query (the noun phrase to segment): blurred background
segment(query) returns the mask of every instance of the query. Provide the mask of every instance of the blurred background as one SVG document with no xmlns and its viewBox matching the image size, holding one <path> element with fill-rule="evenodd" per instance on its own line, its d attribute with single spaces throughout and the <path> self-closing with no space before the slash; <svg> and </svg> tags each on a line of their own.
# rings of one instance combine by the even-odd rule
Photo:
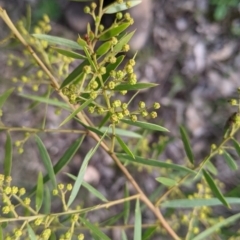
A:
<svg viewBox="0 0 240 240">
<path fill-rule="evenodd" d="M 156 88 L 141 93 L 135 100 L 136 106 L 140 98 L 149 104 L 156 101 L 161 103 L 159 115 L 155 122 L 171 130 L 168 135 L 153 133 L 147 136 L 144 143 L 145 149 L 141 154 L 148 156 L 149 151 L 164 141 L 169 142 L 160 156 L 160 160 L 168 159 L 179 164 L 184 163 L 185 156 L 179 136 L 179 125 L 183 123 L 189 133 L 193 150 L 197 160 L 200 161 L 209 151 L 211 144 L 220 142 L 223 136 L 223 130 L 225 123 L 231 114 L 237 110 L 228 103 L 229 99 L 238 97 L 237 90 L 240 85 L 240 0 L 143 0 L 142 4 L 131 10 L 135 23 L 132 29 L 137 29 L 137 35 L 131 40 L 132 51 L 138 51 L 136 71 L 139 81 L 148 81 L 160 84 Z M 84 34 L 87 22 L 91 22 L 91 18 L 83 13 L 83 7 L 86 3 L 72 2 L 65 0 L 31 0 L 27 1 L 19 0 L 0 0 L 0 6 L 6 10 L 11 18 L 16 21 L 26 14 L 27 4 L 32 7 L 32 25 L 41 19 L 43 14 L 47 14 L 51 20 L 52 30 L 50 34 L 69 38 L 76 40 L 78 34 Z M 120 190 L 124 188 L 125 180 L 106 154 L 100 151 L 94 158 L 87 171 L 86 180 L 96 187 L 110 199 L 117 198 L 121 195 Z M 28 145 L 28 153 L 24 153 L 21 160 L 15 160 L 14 171 L 17 181 L 26 185 L 30 184 L 29 179 L 34 182 L 36 178 L 36 173 L 43 168 L 31 141 Z M 26 126 L 33 125 L 41 119 L 42 115 L 41 111 L 25 112 L 30 102 L 15 96 L 12 102 L 8 103 L 9 114 L 5 116 L 5 121 L 14 126 Z M 42 136 L 53 161 L 63 154 L 63 150 L 77 137 L 63 134 Z M 219 178 L 226 184 L 226 192 L 239 187 L 240 181 L 239 172 L 233 172 L 228 169 L 220 156 L 213 161 L 219 172 Z M 150 194 L 158 187 L 154 178 L 158 176 L 158 172 L 149 173 L 146 169 L 132 167 L 133 174 L 145 191 Z M 11 47 L 1 47 L 1 65 L 0 92 L 11 85 L 10 80 L 14 70 L 6 64 Z M 77 174 L 77 170 L 91 141 L 88 140 L 85 150 L 75 156 L 67 171 Z M 56 128 L 64 118 L 64 115 L 56 116 L 53 111 L 48 118 L 48 125 Z M 0 19 L 0 35 L 2 40 L 9 32 Z M 0 159 L 3 159 L 3 152 L 5 136 L 0 133 Z M 14 107 L 23 109 L 22 122 L 19 122 Z M 104 24 L 110 24 L 113 18 L 110 14 L 104 18 Z M 147 211 L 145 217 L 146 223 L 154 217 Z M 112 239 L 119 239 L 113 229 Z M 20 135 L 16 134 L 13 138 L 18 139 Z M 94 219 L 98 222 L 101 214 Z M 239 158 L 236 157 L 237 162 L 239 166 Z M 30 176 L 23 176 L 27 172 Z M 73 122 L 69 127 L 75 126 Z M 27 177 L 27 182 L 23 179 Z"/>
</svg>

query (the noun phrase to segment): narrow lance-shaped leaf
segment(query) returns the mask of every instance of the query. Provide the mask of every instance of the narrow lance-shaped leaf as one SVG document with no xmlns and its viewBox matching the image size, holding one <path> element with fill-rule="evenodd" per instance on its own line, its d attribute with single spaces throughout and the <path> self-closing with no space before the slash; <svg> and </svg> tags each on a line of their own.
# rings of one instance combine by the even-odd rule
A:
<svg viewBox="0 0 240 240">
<path fill-rule="evenodd" d="M 43 34 L 32 34 L 34 37 L 39 39 L 42 40 L 46 41 L 51 44 L 55 45 L 59 45 L 73 49 L 77 49 L 82 50 L 82 48 L 77 42 L 67 39 L 59 37 Z"/>
<path fill-rule="evenodd" d="M 77 67 L 73 70 L 63 82 L 61 85 L 60 89 L 64 88 L 66 86 L 75 81 L 78 76 L 83 72 L 83 67 L 88 64 L 88 60 L 83 61 L 78 67 Z"/>
<path fill-rule="evenodd" d="M 135 32 L 136 31 L 133 31 L 129 33 L 124 36 L 120 39 L 119 39 L 118 43 L 114 46 L 113 51 L 116 53 L 122 50 L 123 46 L 128 43 L 133 36 Z"/>
<path fill-rule="evenodd" d="M 126 160 L 132 162 L 134 162 L 150 166 L 153 166 L 163 168 L 169 168 L 173 170 L 182 171 L 188 173 L 195 174 L 197 173 L 193 170 L 183 166 L 175 164 L 167 163 L 165 161 L 161 161 L 152 159 L 145 159 L 141 157 L 137 156 L 135 156 L 135 159 L 126 154 L 116 153 L 120 160 Z"/>
<path fill-rule="evenodd" d="M 234 147 L 239 157 L 240 157 L 240 147 L 239 142 L 234 139 L 232 139 Z"/>
<path fill-rule="evenodd" d="M 52 162 L 46 149 L 41 139 L 36 135 L 35 138 L 35 140 L 37 144 L 41 158 L 43 161 L 45 167 L 48 173 L 50 179 L 54 188 L 57 188 L 57 185 L 55 175 L 52 164 Z"/>
<path fill-rule="evenodd" d="M 160 177 L 156 178 L 156 180 L 166 186 L 171 187 L 177 185 L 177 181 L 174 180 L 169 178 L 163 177 Z"/>
<path fill-rule="evenodd" d="M 115 128 L 115 133 L 120 136 L 128 137 L 133 138 L 142 138 L 142 135 L 141 135 L 137 133 L 132 131 L 126 130 L 119 128 Z M 100 130 L 104 132 L 109 128 L 107 127 L 101 127 Z M 112 133 L 112 128 L 110 128 L 109 131 L 109 133 Z"/>
<path fill-rule="evenodd" d="M 104 202 L 108 202 L 108 201 L 103 194 L 96 189 L 92 186 L 86 182 L 83 181 L 82 184 L 83 187 L 85 188 L 91 193 L 98 198 Z M 66 174 L 67 176 L 76 181 L 77 179 L 77 177 L 71 174 L 67 173 Z"/>
<path fill-rule="evenodd" d="M 230 208 L 230 207 L 228 203 L 219 189 L 216 185 L 214 181 L 210 175 L 207 171 L 203 169 L 202 172 L 203 170 L 203 174 L 205 178 L 205 179 L 213 193 L 223 204 L 224 205 L 229 208 Z"/>
<path fill-rule="evenodd" d="M 238 166 L 235 161 L 228 152 L 224 151 L 223 154 L 225 160 L 230 169 L 233 170 L 233 171 L 238 169 Z"/>
<path fill-rule="evenodd" d="M 46 97 L 43 97 L 31 95 L 23 94 L 19 94 L 20 97 L 21 95 L 21 97 L 36 101 L 43 103 L 44 103 L 55 106 L 60 107 L 65 109 L 69 109 L 69 107 L 66 103 L 56 100 L 50 99 Z"/>
<path fill-rule="evenodd" d="M 110 49 L 112 45 L 111 41 L 108 41 L 104 43 L 97 49 L 96 54 L 99 56 L 101 56 L 107 53 Z"/>
<path fill-rule="evenodd" d="M 50 214 L 51 210 L 51 194 L 49 188 L 46 186 L 45 185 L 44 192 L 43 207 L 43 213 L 46 215 Z"/>
<path fill-rule="evenodd" d="M 126 153 L 133 158 L 135 158 L 134 155 L 125 143 L 120 137 L 116 135 L 117 136 L 115 136 L 119 144 Z"/>
<path fill-rule="evenodd" d="M 135 211 L 135 215 L 134 232 L 134 240 L 141 240 L 142 234 L 142 220 L 141 211 L 139 199 L 137 199 L 136 204 Z"/>
<path fill-rule="evenodd" d="M 222 204 L 222 202 L 217 198 L 211 198 L 209 199 L 184 199 L 168 200 L 164 202 L 161 203 L 161 207 L 168 208 L 180 209 L 183 208 L 191 208 L 207 206 L 221 206 Z M 234 197 L 226 197 L 225 199 L 228 203 L 229 205 L 233 204 L 236 205 L 236 204 L 240 205 L 240 198 Z"/>
<path fill-rule="evenodd" d="M 135 126 L 146 129 L 156 131 L 160 131 L 169 132 L 169 130 L 161 126 L 155 124 L 144 122 L 138 121 L 134 122 L 130 120 L 124 119 L 121 120 L 121 121 L 127 124 Z"/>
<path fill-rule="evenodd" d="M 130 203 L 129 201 L 125 201 L 124 204 L 124 224 L 127 225 L 129 217 L 130 211 Z M 124 192 L 124 198 L 128 198 L 129 196 L 129 191 L 127 186 L 125 183 Z"/>
<path fill-rule="evenodd" d="M 143 1 L 141 0 L 135 0 L 131 1 L 128 1 L 128 7 L 126 3 L 127 2 L 119 3 L 116 2 L 108 6 L 104 9 L 104 12 L 107 14 L 111 14 L 126 10 L 139 4 Z"/>
<path fill-rule="evenodd" d="M 73 188 L 69 197 L 69 199 L 67 205 L 68 207 L 72 204 L 76 197 L 82 184 L 84 175 L 85 175 L 86 169 L 89 161 L 94 154 L 104 138 L 107 132 L 108 131 L 106 131 L 96 146 L 88 152 L 83 161 L 82 165 L 80 169 L 76 180 L 74 184 Z"/>
<path fill-rule="evenodd" d="M 130 23 L 122 23 L 115 27 L 110 27 L 112 28 L 108 29 L 101 34 L 99 38 L 99 40 L 104 41 L 109 39 L 113 37 L 118 35 L 118 34 L 122 32 L 127 28 L 129 27 Z"/>
<path fill-rule="evenodd" d="M 65 56 L 75 59 L 86 59 L 86 56 L 83 55 L 76 52 L 60 48 L 55 47 L 51 47 L 59 53 Z"/>
<path fill-rule="evenodd" d="M 29 236 L 31 240 L 33 240 L 37 239 L 37 235 L 36 237 L 35 233 L 32 228 L 29 224 L 27 224 L 28 236 Z"/>
<path fill-rule="evenodd" d="M 36 211 L 38 212 L 41 208 L 43 201 L 43 195 L 44 191 L 43 184 L 43 177 L 41 172 L 39 172 L 37 184 L 36 197 L 35 201 Z"/>
<path fill-rule="evenodd" d="M 240 217 L 240 213 L 236 214 L 223 220 L 212 226 L 207 228 L 207 229 L 203 231 L 191 240 L 203 240 L 208 239 L 208 235 L 209 237 L 212 233 L 216 233 L 216 231 L 225 226 L 229 226 L 232 223 L 237 222 L 237 221 Z"/>
<path fill-rule="evenodd" d="M 14 90 L 14 88 L 11 88 L 7 90 L 2 94 L 0 96 L 0 109 L 1 109 L 7 99 Z"/>
<path fill-rule="evenodd" d="M 186 131 L 182 125 L 180 128 L 180 132 L 184 147 L 186 154 L 189 160 L 193 165 L 194 163 L 194 158 L 190 144 L 189 139 L 189 138 Z"/>
<path fill-rule="evenodd" d="M 147 83 L 141 82 L 142 83 L 137 83 L 133 85 L 127 84 L 121 84 L 117 85 L 114 89 L 115 91 L 119 91 L 128 90 L 128 91 L 132 90 L 136 91 L 137 90 L 145 89 L 158 86 L 158 84 L 151 83 Z"/>
<path fill-rule="evenodd" d="M 128 240 L 127 237 L 127 236 L 124 230 L 121 231 L 122 240 Z"/>
<path fill-rule="evenodd" d="M 81 222 L 91 231 L 99 237 L 100 237 L 101 240 L 111 240 L 108 236 L 103 233 L 97 226 L 91 223 L 85 219 L 80 217 Z"/>
<path fill-rule="evenodd" d="M 150 227 L 145 231 L 144 232 L 142 236 L 142 240 L 149 240 L 152 235 L 156 232 L 157 227 Z"/>
<path fill-rule="evenodd" d="M 8 131 L 7 134 L 5 146 L 5 150 L 4 167 L 4 174 L 5 176 L 9 176 L 11 175 L 12 163 L 12 144 L 11 137 Z"/>
<path fill-rule="evenodd" d="M 82 104 L 74 111 L 58 126 L 61 126 L 68 122 L 69 121 L 73 118 L 86 107 L 93 101 L 93 99 L 89 99 Z"/>
</svg>

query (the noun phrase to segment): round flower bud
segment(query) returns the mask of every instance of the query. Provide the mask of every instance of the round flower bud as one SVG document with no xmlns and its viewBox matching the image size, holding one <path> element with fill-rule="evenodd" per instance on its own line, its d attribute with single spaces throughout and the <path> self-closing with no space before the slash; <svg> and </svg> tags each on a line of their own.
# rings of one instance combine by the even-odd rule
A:
<svg viewBox="0 0 240 240">
<path fill-rule="evenodd" d="M 159 109 L 160 108 L 160 104 L 157 102 L 156 101 L 153 105 L 154 110 L 155 109 Z"/>
<path fill-rule="evenodd" d="M 119 120 L 117 115 L 116 114 L 112 114 L 111 116 L 111 120 L 113 123 L 117 123 Z"/>
<path fill-rule="evenodd" d="M 115 82 L 111 81 L 108 83 L 108 88 L 112 90 L 113 89 L 115 88 Z"/>
<path fill-rule="evenodd" d="M 126 7 L 129 8 L 131 7 L 131 2 L 127 1 L 126 3 Z"/>
<path fill-rule="evenodd" d="M 121 106 L 121 101 L 119 100 L 115 100 L 112 104 L 113 107 L 116 108 Z"/>
<path fill-rule="evenodd" d="M 8 206 L 4 206 L 2 209 L 2 213 L 4 214 L 8 214 L 10 211 L 10 207 Z"/>
<path fill-rule="evenodd" d="M 118 112 L 120 113 L 117 113 L 118 119 L 122 119 L 124 116 L 122 112 Z"/>
<path fill-rule="evenodd" d="M 111 42 L 113 46 L 117 44 L 118 43 L 118 39 L 116 37 L 112 37 Z"/>
<path fill-rule="evenodd" d="M 18 147 L 18 153 L 21 154 L 24 152 L 24 149 L 20 147 L 19 149 Z"/>
<path fill-rule="evenodd" d="M 124 75 L 123 71 L 119 70 L 118 72 L 117 70 L 116 77 L 120 79 L 124 77 Z"/>
<path fill-rule="evenodd" d="M 124 19 L 128 21 L 131 19 L 130 13 L 125 13 L 124 15 Z"/>
<path fill-rule="evenodd" d="M 64 184 L 58 184 L 58 188 L 59 190 L 63 190 L 64 188 Z"/>
<path fill-rule="evenodd" d="M 86 66 L 85 65 L 83 69 L 86 74 L 92 73 L 91 72 L 91 67 L 87 65 Z"/>
<path fill-rule="evenodd" d="M 98 115 L 99 114 L 103 114 L 104 113 L 104 109 L 101 107 L 97 108 Z"/>
<path fill-rule="evenodd" d="M 145 102 L 141 101 L 140 101 L 138 105 L 139 105 L 139 108 L 144 109 L 146 105 Z"/>
<path fill-rule="evenodd" d="M 90 96 L 93 100 L 97 98 L 98 95 L 96 91 L 92 91 L 90 94 Z"/>
<path fill-rule="evenodd" d="M 119 11 L 116 15 L 116 19 L 121 20 L 123 16 L 124 15 L 120 12 Z"/>
<path fill-rule="evenodd" d="M 91 106 L 89 107 L 88 108 L 89 113 L 94 113 L 95 107 Z"/>
<path fill-rule="evenodd" d="M 112 70 L 110 72 L 110 76 L 114 78 L 115 76 L 116 78 L 116 71 Z"/>
<path fill-rule="evenodd" d="M 134 19 L 132 17 L 129 21 L 130 25 L 134 24 Z"/>
<path fill-rule="evenodd" d="M 128 105 L 127 103 L 123 103 L 121 107 L 123 108 L 121 109 L 127 109 Z"/>
<path fill-rule="evenodd" d="M 79 234 L 78 236 L 78 240 L 84 240 L 84 234 Z"/>
<path fill-rule="evenodd" d="M 13 186 L 12 189 L 12 194 L 17 194 L 18 192 L 18 187 L 17 186 Z"/>
<path fill-rule="evenodd" d="M 157 116 L 157 112 L 153 111 L 150 113 L 151 118 L 156 118 Z"/>
<path fill-rule="evenodd" d="M 22 231 L 19 229 L 17 229 L 14 233 L 15 237 L 19 238 L 22 234 Z"/>
<path fill-rule="evenodd" d="M 100 24 L 98 30 L 99 28 L 100 33 L 101 32 L 104 30 L 104 26 L 101 24 Z"/>
<path fill-rule="evenodd" d="M 123 95 L 126 95 L 127 91 L 128 90 L 123 90 L 119 92 Z"/>
<path fill-rule="evenodd" d="M 99 72 L 102 76 L 103 75 L 106 73 L 106 68 L 104 67 L 100 67 Z"/>
<path fill-rule="evenodd" d="M 55 197 L 58 193 L 58 190 L 56 189 L 55 188 L 52 192 L 52 193 Z"/>
<path fill-rule="evenodd" d="M 92 89 L 97 89 L 98 87 L 98 82 L 96 81 L 94 81 L 90 83 L 91 90 Z"/>
<path fill-rule="evenodd" d="M 125 116 L 129 116 L 130 114 L 129 110 L 128 109 L 124 109 L 122 112 L 123 115 Z"/>
<path fill-rule="evenodd" d="M 217 148 L 216 144 L 212 144 L 211 147 L 212 150 L 215 150 Z"/>
<path fill-rule="evenodd" d="M 123 3 L 123 0 L 117 0 L 118 5 L 119 4 Z"/>
<path fill-rule="evenodd" d="M 116 60 L 117 60 L 115 56 L 110 56 L 108 61 L 112 64 L 116 62 Z"/>
<path fill-rule="evenodd" d="M 31 199 L 27 197 L 24 199 L 24 203 L 27 205 L 30 205 L 31 201 Z"/>
<path fill-rule="evenodd" d="M 97 4 L 93 2 L 92 4 L 91 2 L 91 8 L 94 10 L 97 6 Z"/>
<path fill-rule="evenodd" d="M 130 49 L 130 48 L 129 44 L 125 44 L 122 48 L 123 53 L 124 52 L 128 52 Z"/>
<path fill-rule="evenodd" d="M 144 109 L 141 113 L 141 114 L 143 117 L 147 117 L 148 116 L 148 112 L 145 110 Z"/>
<path fill-rule="evenodd" d="M 133 73 L 133 69 L 132 65 L 128 64 L 126 67 L 126 72 L 129 74 Z"/>
<path fill-rule="evenodd" d="M 21 196 L 25 194 L 26 193 L 26 189 L 24 188 L 20 188 L 19 191 L 19 196 Z"/>
<path fill-rule="evenodd" d="M 8 195 L 11 193 L 11 187 L 7 186 L 9 187 L 7 187 L 4 189 L 4 193 Z"/>
<path fill-rule="evenodd" d="M 134 59 L 130 59 L 129 61 L 129 65 L 134 66 L 135 66 L 136 63 Z"/>
<path fill-rule="evenodd" d="M 131 121 L 136 122 L 137 120 L 137 115 L 131 115 Z"/>
<path fill-rule="evenodd" d="M 236 99 L 230 99 L 230 101 L 229 101 L 232 106 L 234 106 L 238 105 L 238 103 Z"/>
</svg>

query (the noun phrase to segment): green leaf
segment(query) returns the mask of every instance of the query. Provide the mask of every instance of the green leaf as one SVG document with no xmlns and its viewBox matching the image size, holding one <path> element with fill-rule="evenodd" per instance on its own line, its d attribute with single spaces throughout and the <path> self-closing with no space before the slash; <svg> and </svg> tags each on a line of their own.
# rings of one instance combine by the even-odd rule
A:
<svg viewBox="0 0 240 240">
<path fill-rule="evenodd" d="M 72 204 L 76 197 L 82 184 L 83 180 L 83 178 L 85 174 L 87 167 L 89 161 L 96 151 L 100 144 L 104 138 L 107 132 L 108 131 L 106 131 L 100 140 L 94 148 L 90 149 L 90 150 L 85 157 L 83 161 L 82 165 L 80 169 L 76 180 L 74 184 L 73 188 L 69 197 L 67 205 L 68 207 Z"/>
<path fill-rule="evenodd" d="M 150 227 L 145 231 L 144 232 L 142 236 L 142 240 L 149 240 L 150 238 L 155 232 L 157 228 L 158 227 Z"/>
<path fill-rule="evenodd" d="M 43 184 L 43 177 L 41 172 L 40 171 L 38 175 L 37 188 L 36 193 L 36 197 L 35 202 L 36 210 L 38 213 L 41 208 L 43 201 L 43 195 L 44 191 Z"/>
<path fill-rule="evenodd" d="M 115 128 L 115 134 L 126 137 L 135 138 L 142 138 L 142 135 L 139 134 L 128 130 L 126 130 L 119 128 Z M 107 130 L 109 128 L 107 127 L 102 127 L 101 126 L 100 131 L 104 131 L 103 132 Z M 110 127 L 109 131 L 112 135 L 112 127 L 111 129 Z"/>
<path fill-rule="evenodd" d="M 56 100 L 51 99 L 44 97 L 37 96 L 24 94 L 20 94 L 18 95 L 24 98 L 36 101 L 40 101 L 39 102 L 55 106 L 63 108 L 68 110 L 70 109 L 68 105 L 66 103 Z"/>
<path fill-rule="evenodd" d="M 60 48 L 55 47 L 51 47 L 59 53 L 65 56 L 75 59 L 86 59 L 86 56 L 83 55 L 72 51 Z"/>
<path fill-rule="evenodd" d="M 45 168 L 47 171 L 49 176 L 52 183 L 53 188 L 57 188 L 57 185 L 55 175 L 52 164 L 52 162 L 44 145 L 41 139 L 36 135 L 35 136 L 35 140 L 37 144 L 40 154 L 41 157 L 43 161 Z"/>
<path fill-rule="evenodd" d="M 128 240 L 127 237 L 127 236 L 124 230 L 122 230 L 121 233 L 121 240 Z"/>
<path fill-rule="evenodd" d="M 114 89 L 115 91 L 119 91 L 128 90 L 128 91 L 132 90 L 136 91 L 134 90 L 139 90 L 149 88 L 158 86 L 158 84 L 151 83 L 147 83 L 141 82 L 142 83 L 137 83 L 134 85 L 127 84 L 123 84 L 117 85 Z"/>
<path fill-rule="evenodd" d="M 8 131 L 6 134 L 6 137 L 5 149 L 4 166 L 4 175 L 7 176 L 11 176 L 12 162 L 12 145 L 11 136 Z"/>
<path fill-rule="evenodd" d="M 82 184 L 83 187 L 85 188 L 96 197 L 104 202 L 108 202 L 108 201 L 103 194 L 96 189 L 92 186 L 86 182 L 83 181 Z M 67 176 L 76 181 L 77 179 L 77 177 L 71 174 L 67 173 L 66 174 Z"/>
<path fill-rule="evenodd" d="M 115 136 L 119 144 L 122 148 L 130 157 L 135 158 L 134 155 L 125 143 L 120 137 L 116 135 L 117 136 Z"/>
<path fill-rule="evenodd" d="M 195 174 L 197 173 L 193 170 L 180 165 L 175 164 L 167 163 L 164 161 L 160 161 L 152 159 L 145 159 L 141 157 L 137 156 L 135 156 L 135 159 L 126 154 L 116 153 L 116 156 L 121 160 L 127 160 L 131 162 L 134 162 L 150 166 L 158 167 L 163 168 L 168 168 L 173 170 L 182 171 L 188 173 Z"/>
<path fill-rule="evenodd" d="M 100 237 L 101 240 L 112 240 L 106 235 L 95 225 L 86 220 L 86 219 L 79 217 L 81 221 L 88 229 L 99 237 Z"/>
<path fill-rule="evenodd" d="M 121 120 L 121 121 L 127 124 L 139 127 L 145 129 L 156 131 L 160 131 L 169 132 L 169 130 L 165 128 L 155 124 L 144 122 L 138 121 L 134 122 L 130 120 L 124 119 Z"/>
<path fill-rule="evenodd" d="M 0 227 L 0 240 L 3 240 L 3 232 L 1 224 Z"/>
<path fill-rule="evenodd" d="M 73 70 L 63 82 L 61 85 L 60 89 L 64 88 L 66 86 L 75 81 L 78 76 L 82 73 L 83 73 L 83 67 L 88 64 L 88 60 L 83 61 L 78 67 L 77 67 Z"/>
<path fill-rule="evenodd" d="M 224 151 L 223 150 L 223 155 L 225 160 L 227 164 L 231 170 L 237 170 L 238 168 L 238 166 L 235 161 L 228 152 Z"/>
<path fill-rule="evenodd" d="M 223 220 L 212 226 L 207 228 L 207 229 L 203 231 L 191 240 L 196 240 L 209 239 L 208 236 L 213 233 L 216 233 L 216 231 L 225 226 L 228 226 L 229 228 L 229 224 L 236 222 L 237 222 L 237 221 L 240 217 L 240 213 L 236 214 Z"/>
<path fill-rule="evenodd" d="M 124 224 L 127 225 L 129 217 L 130 211 L 130 202 L 128 201 L 124 201 L 124 212 L 123 210 L 124 216 Z M 128 187 L 125 183 L 124 192 L 124 197 L 125 199 L 129 197 L 129 192 Z"/>
<path fill-rule="evenodd" d="M 82 104 L 74 111 L 58 126 L 60 126 L 64 125 L 66 123 L 76 116 L 77 114 L 90 104 L 93 100 L 94 99 L 89 99 Z"/>
<path fill-rule="evenodd" d="M 37 236 L 36 236 L 34 231 L 30 225 L 28 223 L 27 226 L 28 234 L 31 240 L 36 240 L 37 238 Z"/>
<path fill-rule="evenodd" d="M 51 213 L 51 194 L 49 188 L 46 186 L 45 185 L 44 191 L 43 206 L 43 212 L 46 216 L 47 215 Z"/>
<path fill-rule="evenodd" d="M 122 56 L 117 57 L 117 59 L 115 63 L 113 64 L 108 64 L 106 68 L 106 75 L 105 73 L 102 77 L 104 83 L 109 77 L 110 75 L 110 73 L 113 69 L 114 70 L 120 65 L 124 58 L 124 55 L 120 55 Z"/>
<path fill-rule="evenodd" d="M 129 34 L 127 34 L 120 39 L 119 39 L 118 43 L 114 46 L 113 50 L 116 54 L 117 53 L 122 50 L 123 46 L 128 43 L 133 36 L 135 32 L 136 31 L 134 31 L 130 32 Z"/>
<path fill-rule="evenodd" d="M 159 178 L 154 178 L 159 182 L 163 184 L 163 185 L 171 187 L 177 185 L 178 183 L 178 182 L 172 179 L 164 177 L 157 177 Z"/>
<path fill-rule="evenodd" d="M 107 53 L 110 49 L 112 45 L 111 41 L 106 41 L 108 42 L 105 42 L 97 49 L 96 54 L 100 56 L 101 56 Z"/>
<path fill-rule="evenodd" d="M 214 181 L 210 175 L 207 171 L 203 169 L 203 174 L 209 186 L 212 191 L 212 192 L 223 204 L 224 205 L 229 208 L 230 207 L 228 203 L 219 189 L 216 185 Z"/>
<path fill-rule="evenodd" d="M 105 220 L 106 221 L 101 222 L 101 226 L 112 226 L 123 217 L 123 213 L 121 210 L 119 213 L 112 216 Z"/>
<path fill-rule="evenodd" d="M 186 131 L 183 126 L 180 126 L 180 132 L 184 147 L 186 154 L 189 160 L 193 165 L 194 163 L 194 158 L 190 144 L 189 139 L 189 138 Z"/>
<path fill-rule="evenodd" d="M 234 139 L 232 139 L 234 147 L 239 157 L 240 157 L 240 146 L 238 142 L 239 141 L 237 141 Z"/>
<path fill-rule="evenodd" d="M 99 38 L 99 40 L 104 41 L 116 36 L 122 32 L 127 28 L 129 27 L 130 23 L 122 23 L 115 27 L 110 27 L 112 28 L 108 29 L 101 34 Z"/>
<path fill-rule="evenodd" d="M 135 215 L 134 232 L 134 240 L 141 240 L 142 238 L 142 219 L 140 205 L 139 199 L 137 199 L 136 204 L 135 211 Z"/>
<path fill-rule="evenodd" d="M 216 176 L 218 174 L 218 170 L 216 168 L 212 163 L 213 162 L 209 161 L 206 163 L 206 166 L 209 171 L 210 172 Z"/>
<path fill-rule="evenodd" d="M 77 118 L 75 118 L 75 120 L 87 129 L 95 133 L 99 136 L 103 136 L 104 133 L 98 129 L 93 127 L 88 126 L 83 123 Z"/>
<path fill-rule="evenodd" d="M 7 99 L 11 94 L 14 90 L 14 88 L 11 88 L 9 89 L 2 94 L 0 96 L 0 109 L 1 109 Z"/>
<path fill-rule="evenodd" d="M 127 7 L 126 2 L 120 3 L 118 3 L 116 2 L 108 6 L 104 9 L 104 11 L 106 14 L 110 14 L 120 12 L 126 10 L 139 4 L 143 1 L 141 0 L 135 0 L 133 1 L 128 1 L 130 5 L 130 7 Z"/>
<path fill-rule="evenodd" d="M 217 198 L 212 198 L 210 199 L 179 199 L 166 201 L 162 203 L 161 202 L 161 207 L 168 208 L 172 208 L 176 209 L 181 208 L 191 208 L 207 206 L 222 206 L 222 202 Z M 225 200 L 227 201 L 229 205 L 232 204 L 237 205 L 235 204 L 240 204 L 240 198 L 226 197 Z"/>
<path fill-rule="evenodd" d="M 82 48 L 82 49 L 87 46 L 87 42 L 79 36 L 77 40 L 77 42 Z"/>
<path fill-rule="evenodd" d="M 81 145 L 84 139 L 85 135 L 80 138 L 79 138 L 70 146 L 59 160 L 54 166 L 54 171 L 55 175 L 59 172 L 60 172 L 62 168 L 68 164 L 75 154 Z M 46 183 L 50 179 L 48 174 L 43 178 L 43 182 Z M 31 192 L 36 190 L 36 188 L 35 186 Z"/>
<path fill-rule="evenodd" d="M 43 34 L 32 34 L 35 38 L 46 41 L 50 44 L 57 45 L 59 45 L 73 49 L 77 49 L 82 50 L 82 48 L 77 42 L 67 39 L 59 37 Z"/>
</svg>

